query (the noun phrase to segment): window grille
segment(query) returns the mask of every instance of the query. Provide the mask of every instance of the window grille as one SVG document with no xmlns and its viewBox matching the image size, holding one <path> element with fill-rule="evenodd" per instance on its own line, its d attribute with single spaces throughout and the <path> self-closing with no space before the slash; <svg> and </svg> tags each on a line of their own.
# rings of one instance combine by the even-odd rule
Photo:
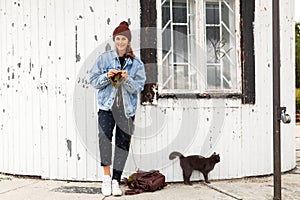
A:
<svg viewBox="0 0 300 200">
<path fill-rule="evenodd" d="M 240 77 L 238 74 L 240 70 L 237 63 L 237 34 L 238 32 L 236 10 L 236 4 L 235 0 L 206 0 L 201 1 L 191 0 L 161 0 L 158 4 L 158 27 L 161 27 L 161 31 L 158 31 L 158 64 L 159 68 L 158 72 L 159 88 L 159 92 L 164 93 L 192 93 L 215 92 L 238 92 L 239 88 L 238 84 Z"/>
</svg>

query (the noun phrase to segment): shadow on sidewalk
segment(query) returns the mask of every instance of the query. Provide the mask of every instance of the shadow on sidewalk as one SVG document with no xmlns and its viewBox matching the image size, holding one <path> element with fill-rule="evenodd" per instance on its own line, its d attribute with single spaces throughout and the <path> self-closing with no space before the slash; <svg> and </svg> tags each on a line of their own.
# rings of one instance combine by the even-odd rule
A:
<svg viewBox="0 0 300 200">
<path fill-rule="evenodd" d="M 50 191 L 58 192 L 69 193 L 77 193 L 94 194 L 100 194 L 101 192 L 101 188 L 99 187 L 87 187 L 71 186 L 62 186 L 58 188 L 56 188 Z"/>
</svg>

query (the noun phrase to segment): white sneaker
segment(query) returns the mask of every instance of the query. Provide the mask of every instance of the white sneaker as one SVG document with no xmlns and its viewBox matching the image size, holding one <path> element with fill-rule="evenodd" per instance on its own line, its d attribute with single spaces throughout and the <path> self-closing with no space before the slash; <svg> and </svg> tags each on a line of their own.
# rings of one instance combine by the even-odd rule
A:
<svg viewBox="0 0 300 200">
<path fill-rule="evenodd" d="M 122 194 L 122 190 L 120 189 L 118 181 L 114 179 L 113 181 L 112 179 L 112 195 L 115 196 L 121 196 Z"/>
<path fill-rule="evenodd" d="M 106 196 L 110 196 L 112 192 L 112 187 L 111 182 L 112 184 L 111 177 L 108 175 L 104 175 L 103 178 L 101 190 L 103 195 Z"/>
</svg>

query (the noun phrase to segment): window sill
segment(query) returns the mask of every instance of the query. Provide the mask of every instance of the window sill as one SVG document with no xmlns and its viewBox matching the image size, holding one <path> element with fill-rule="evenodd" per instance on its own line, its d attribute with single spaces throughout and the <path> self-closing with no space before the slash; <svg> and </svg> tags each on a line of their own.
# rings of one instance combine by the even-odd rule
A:
<svg viewBox="0 0 300 200">
<path fill-rule="evenodd" d="M 242 94 L 240 93 L 177 93 L 160 93 L 159 95 L 158 93 L 158 98 L 166 98 L 181 99 L 179 98 L 186 99 L 224 99 L 240 99 L 242 98 Z"/>
</svg>

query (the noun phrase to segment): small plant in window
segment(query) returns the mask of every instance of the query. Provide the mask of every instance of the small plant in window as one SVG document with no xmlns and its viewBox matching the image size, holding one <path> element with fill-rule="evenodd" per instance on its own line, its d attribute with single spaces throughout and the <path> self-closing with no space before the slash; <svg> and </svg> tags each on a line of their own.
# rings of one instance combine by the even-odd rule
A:
<svg viewBox="0 0 300 200">
<path fill-rule="evenodd" d="M 214 41 L 211 39 L 208 40 L 210 41 L 212 45 L 214 50 L 215 60 L 216 63 L 222 59 L 232 48 L 230 48 L 227 50 L 224 49 L 224 47 L 226 44 L 226 39 L 222 38 L 219 40 Z"/>
</svg>

